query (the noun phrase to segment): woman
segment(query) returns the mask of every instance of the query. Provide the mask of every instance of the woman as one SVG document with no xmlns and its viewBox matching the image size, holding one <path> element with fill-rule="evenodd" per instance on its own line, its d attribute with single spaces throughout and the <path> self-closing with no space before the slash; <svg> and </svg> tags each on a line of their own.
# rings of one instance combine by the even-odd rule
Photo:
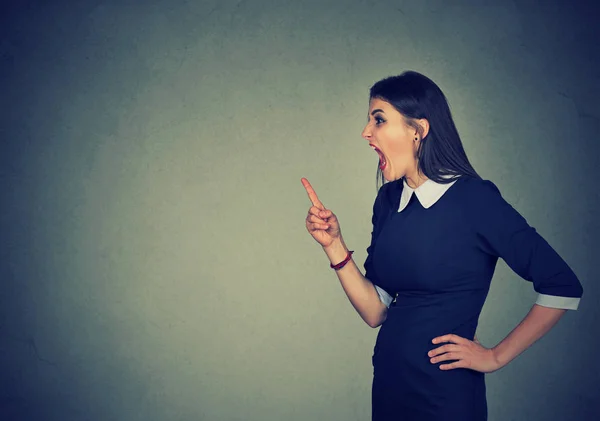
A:
<svg viewBox="0 0 600 421">
<path fill-rule="evenodd" d="M 379 189 L 373 208 L 371 245 L 367 248 L 364 277 L 353 261 L 343 239 L 336 215 L 321 203 L 307 179 L 301 179 L 312 203 L 306 221 L 306 227 L 328 256 L 349 299 L 364 321 L 371 327 L 381 326 L 373 353 L 372 420 L 436 420 L 487 420 L 487 407 L 484 374 L 495 371 L 507 364 L 547 332 L 568 309 L 576 310 L 583 292 L 581 284 L 571 269 L 552 248 L 501 195 L 493 182 L 482 180 L 469 163 L 443 93 L 433 81 L 417 72 L 406 72 L 401 75 L 381 80 L 371 87 L 368 120 L 362 135 L 380 156 L 378 176 L 388 181 Z M 508 336 L 493 348 L 483 347 L 474 336 L 498 257 L 502 257 L 514 271 L 532 284 L 539 296 L 528 315 Z"/>
</svg>

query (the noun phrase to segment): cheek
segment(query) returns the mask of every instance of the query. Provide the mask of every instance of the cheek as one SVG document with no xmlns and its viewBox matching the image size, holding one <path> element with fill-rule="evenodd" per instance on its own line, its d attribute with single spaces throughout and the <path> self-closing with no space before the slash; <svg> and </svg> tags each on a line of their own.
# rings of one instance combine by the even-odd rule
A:
<svg viewBox="0 0 600 421">
<path fill-rule="evenodd" d="M 391 144 L 390 150 L 390 154 L 394 157 L 402 158 L 413 157 L 415 152 L 413 143 L 406 139 L 400 138 Z"/>
</svg>

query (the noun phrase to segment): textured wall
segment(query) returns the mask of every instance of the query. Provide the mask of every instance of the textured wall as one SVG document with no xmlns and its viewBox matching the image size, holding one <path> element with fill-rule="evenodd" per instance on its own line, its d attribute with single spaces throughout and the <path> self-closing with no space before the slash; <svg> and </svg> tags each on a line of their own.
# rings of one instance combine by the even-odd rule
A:
<svg viewBox="0 0 600 421">
<path fill-rule="evenodd" d="M 572 266 L 586 289 L 579 310 L 568 312 L 554 329 L 509 365 L 487 377 L 490 420 L 587 420 L 598 410 L 598 311 L 599 199 L 597 187 L 600 76 L 598 16 L 590 2 L 547 2 L 539 9 L 534 1 L 480 2 L 454 1 L 274 1 L 92 1 L 74 2 L 11 1 L 1 6 L 0 137 L 2 205 L 0 209 L 0 418 L 8 420 L 366 420 L 370 417 L 371 355 L 377 331 L 365 325 L 349 303 L 318 244 L 307 233 L 303 222 L 310 203 L 299 179 L 307 176 L 326 205 L 339 215 L 345 239 L 361 269 L 370 237 L 377 157 L 360 136 L 368 106 L 368 88 L 375 80 L 410 69 L 424 72 L 447 94 L 469 158 L 480 175 L 495 182 L 505 196 Z M 477 330 L 483 345 L 494 346 L 523 318 L 537 297 L 531 286 L 500 263 Z"/>
</svg>

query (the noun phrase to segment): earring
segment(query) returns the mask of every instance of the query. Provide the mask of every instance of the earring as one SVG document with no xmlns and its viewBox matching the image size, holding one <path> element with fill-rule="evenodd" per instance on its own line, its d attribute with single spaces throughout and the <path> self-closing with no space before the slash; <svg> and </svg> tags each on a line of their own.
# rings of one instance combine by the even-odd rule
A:
<svg viewBox="0 0 600 421">
<path fill-rule="evenodd" d="M 418 141 L 418 137 L 414 137 L 416 138 L 413 140 Z"/>
</svg>

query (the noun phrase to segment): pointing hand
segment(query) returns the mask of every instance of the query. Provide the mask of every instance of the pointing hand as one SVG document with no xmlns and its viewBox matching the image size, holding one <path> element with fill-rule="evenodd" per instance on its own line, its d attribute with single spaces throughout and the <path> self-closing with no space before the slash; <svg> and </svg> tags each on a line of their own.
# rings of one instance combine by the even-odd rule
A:
<svg viewBox="0 0 600 421">
<path fill-rule="evenodd" d="M 318 243 L 325 247 L 331 245 L 333 241 L 340 236 L 340 227 L 336 215 L 325 207 L 318 198 L 316 193 L 309 182 L 306 178 L 302 178 L 301 181 L 307 192 L 312 205 L 309 209 L 306 219 L 306 226 L 308 231 Z"/>
</svg>

